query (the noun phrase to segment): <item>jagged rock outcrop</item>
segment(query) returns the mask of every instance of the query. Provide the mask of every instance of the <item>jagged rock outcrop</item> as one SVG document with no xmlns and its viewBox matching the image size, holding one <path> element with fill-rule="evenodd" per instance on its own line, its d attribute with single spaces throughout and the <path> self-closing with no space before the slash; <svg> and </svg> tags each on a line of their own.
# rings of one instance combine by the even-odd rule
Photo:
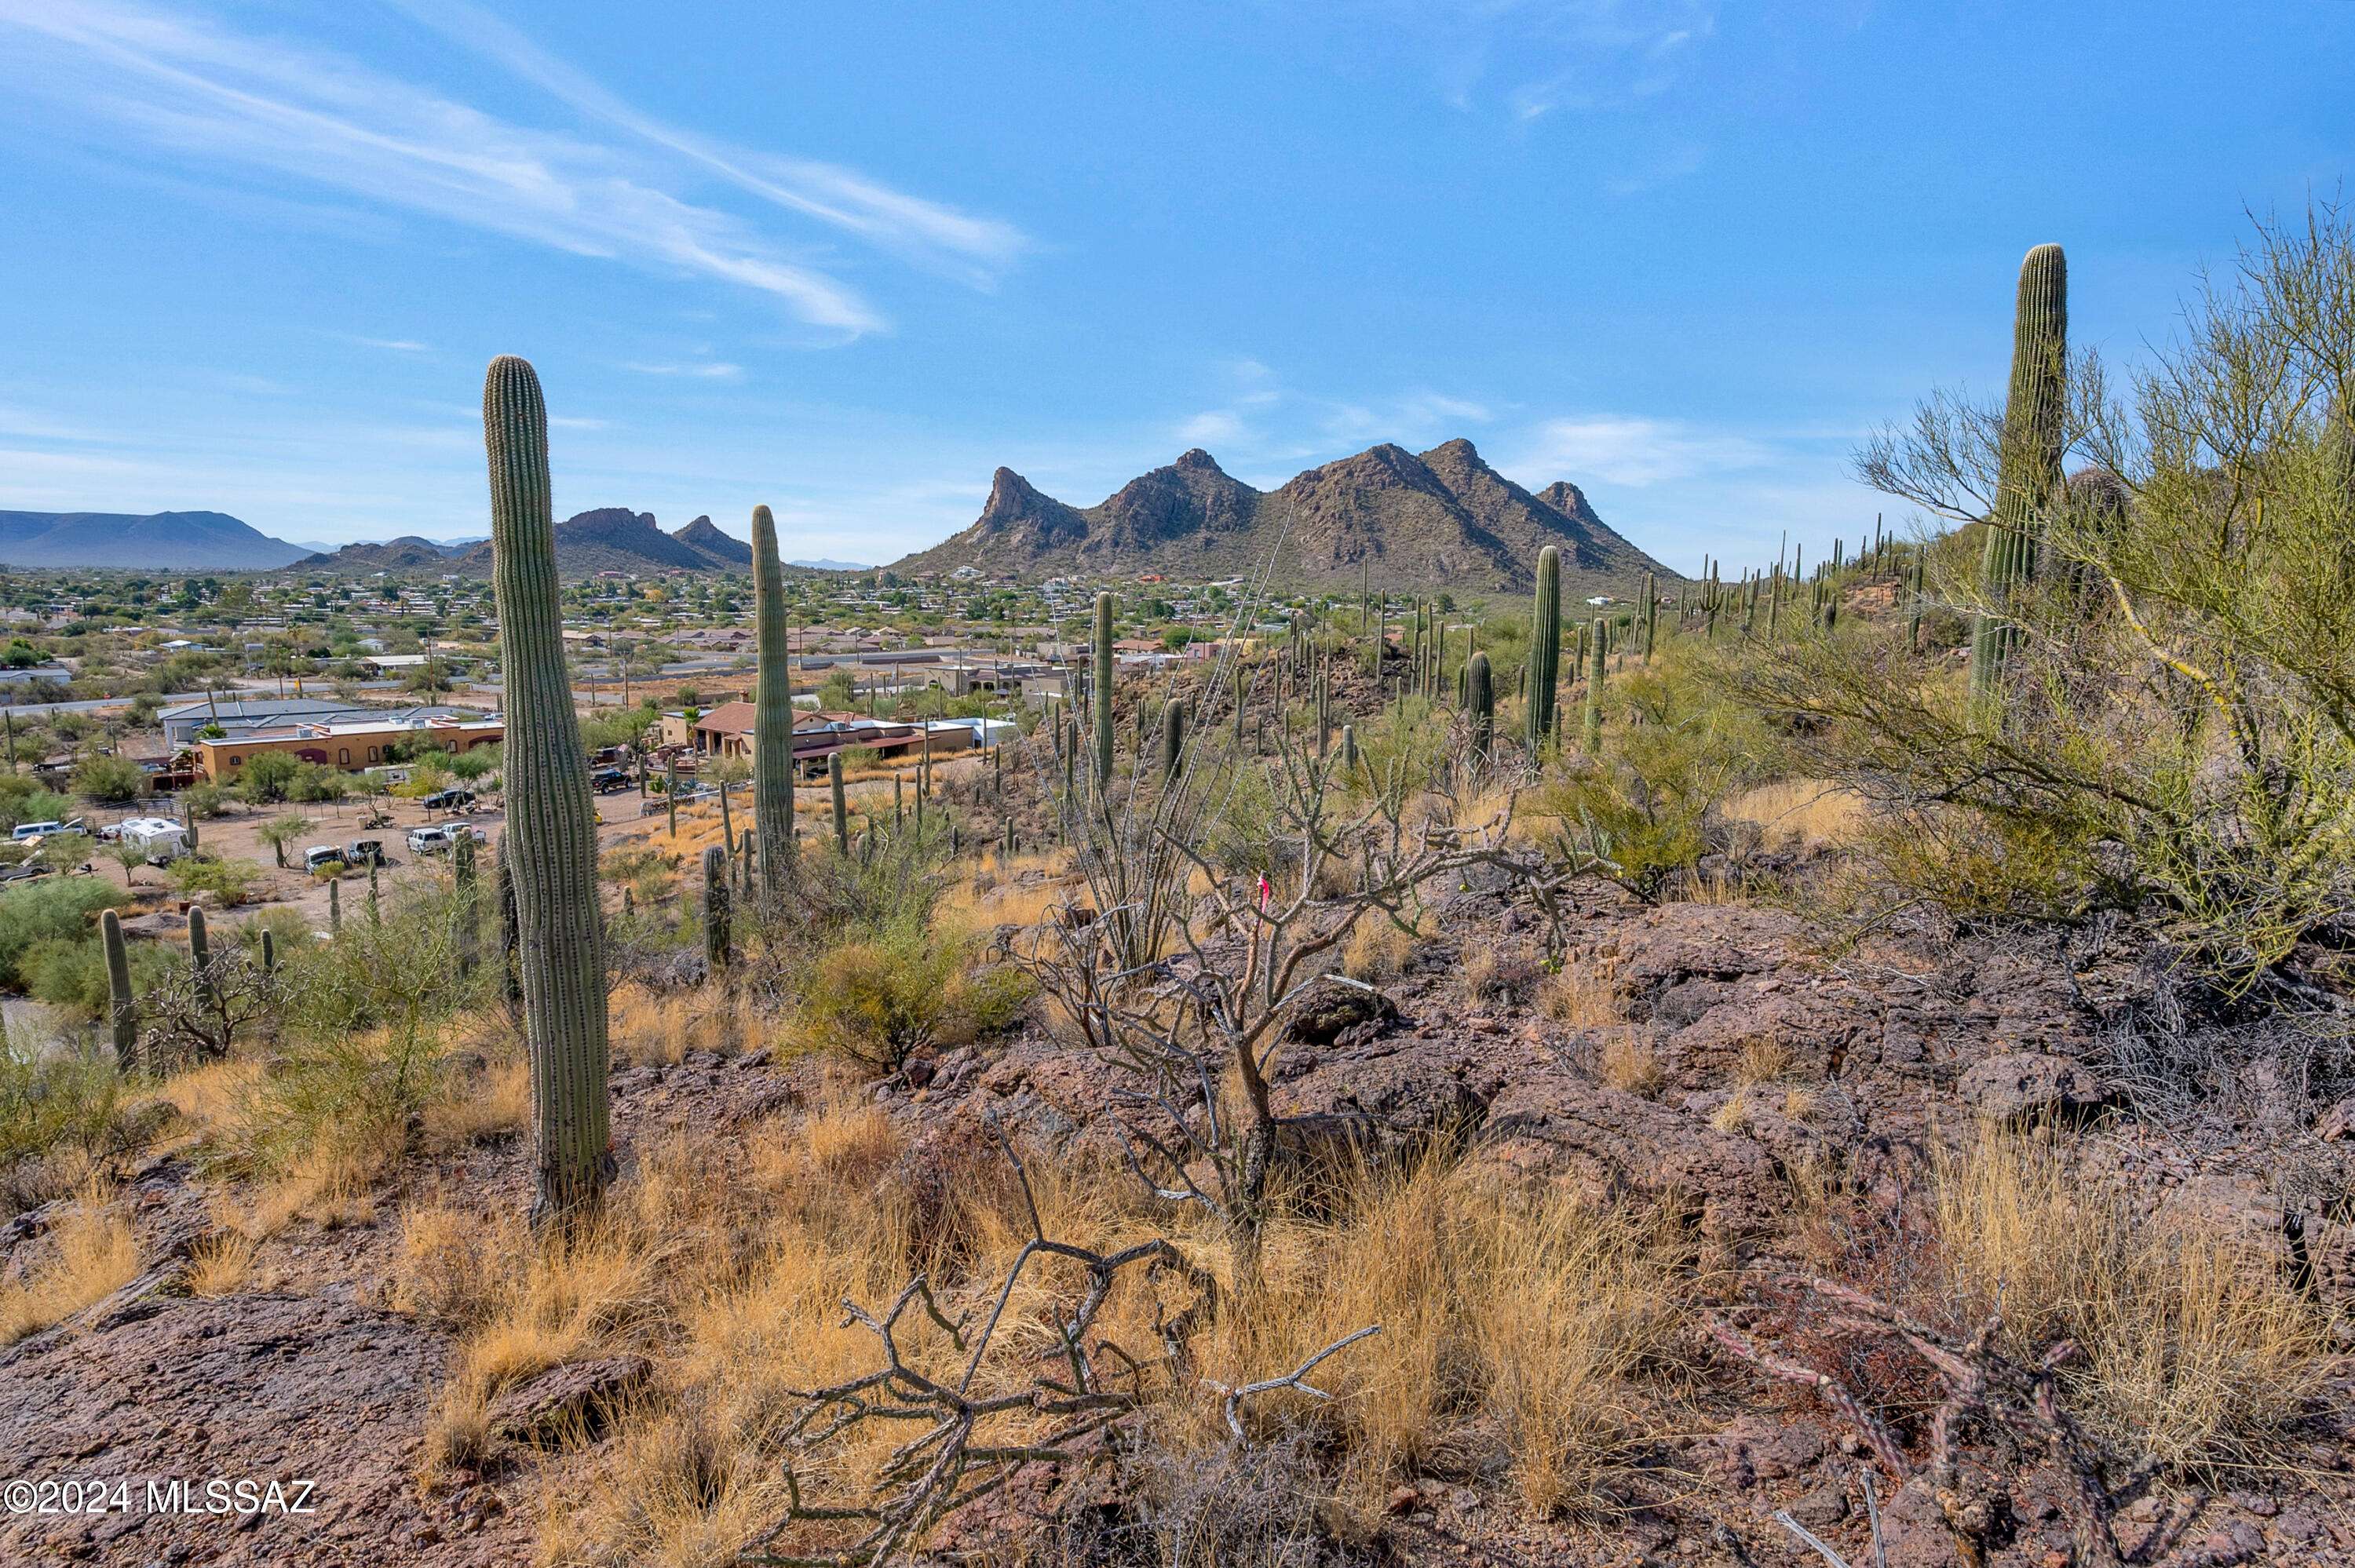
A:
<svg viewBox="0 0 2355 1568">
<path fill-rule="evenodd" d="M 1540 549 L 1560 547 L 1572 592 L 1629 591 L 1647 569 L 1672 582 L 1676 575 L 1605 526 L 1573 485 L 1561 482 L 1536 495 L 1490 468 L 1470 441 L 1458 439 L 1418 455 L 1387 443 L 1304 472 L 1266 493 L 1224 472 L 1209 453 L 1198 448 L 1130 482 L 1093 507 L 1076 508 L 1044 493 L 1010 469 L 999 468 L 977 522 L 947 542 L 898 562 L 895 571 L 940 574 L 970 567 L 992 575 L 1034 575 L 1063 569 L 1108 574 L 1152 570 L 1189 577 L 1250 574 L 1273 557 L 1278 580 L 1355 580 L 1362 568 L 1385 587 L 1480 591 L 1525 588 Z"/>
</svg>

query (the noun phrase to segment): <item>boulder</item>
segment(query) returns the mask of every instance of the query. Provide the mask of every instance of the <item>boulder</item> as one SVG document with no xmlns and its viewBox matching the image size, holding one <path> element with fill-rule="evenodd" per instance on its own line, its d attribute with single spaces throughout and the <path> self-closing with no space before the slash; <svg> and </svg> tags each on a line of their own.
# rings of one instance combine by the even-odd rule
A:
<svg viewBox="0 0 2355 1568">
<path fill-rule="evenodd" d="M 2041 1052 L 2019 1051 L 1990 1056 L 1967 1067 L 1960 1080 L 1957 1092 L 1965 1103 L 1981 1115 L 2007 1122 L 2025 1121 L 2053 1114 L 2083 1112 L 2105 1104 L 2110 1097 L 2107 1087 L 2083 1063 Z"/>
<path fill-rule="evenodd" d="M 623 1355 L 560 1364 L 516 1385 L 494 1400 L 489 1414 L 492 1430 L 496 1436 L 534 1445 L 551 1445 L 576 1429 L 596 1429 L 612 1405 L 635 1390 L 651 1374 L 651 1364 L 644 1356 Z"/>
<path fill-rule="evenodd" d="M 1601 1193 L 1619 1192 L 1668 1201 L 1682 1210 L 1709 1240 L 1732 1242 L 1765 1234 L 1774 1227 L 1781 1204 L 1774 1165 L 1766 1150 L 1752 1139 L 1721 1130 L 1674 1107 L 1663 1106 L 1556 1069 L 1533 1073 L 1506 1085 L 1492 1101 L 1477 1142 L 1483 1160 L 1511 1174 L 1581 1182 Z"/>
</svg>

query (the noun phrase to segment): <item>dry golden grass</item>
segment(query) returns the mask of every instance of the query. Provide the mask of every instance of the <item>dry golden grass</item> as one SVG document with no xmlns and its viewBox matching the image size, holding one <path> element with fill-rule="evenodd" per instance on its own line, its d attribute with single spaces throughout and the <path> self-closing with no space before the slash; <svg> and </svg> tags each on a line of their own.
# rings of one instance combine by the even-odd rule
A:
<svg viewBox="0 0 2355 1568">
<path fill-rule="evenodd" d="M 878 1307 L 923 1271 L 953 1315 L 987 1304 L 1030 1228 L 1009 1169 L 993 1150 L 928 1153 L 915 1166 L 885 1113 L 862 1102 L 835 1106 L 737 1142 L 683 1137 L 656 1147 L 612 1191 L 602 1220 L 571 1238 L 531 1237 L 517 1221 L 442 1200 L 404 1213 L 393 1304 L 457 1330 L 452 1372 L 426 1438 L 424 1481 L 483 1464 L 492 1445 L 485 1412 L 500 1390 L 558 1361 L 629 1350 L 653 1358 L 655 1378 L 565 1484 L 547 1491 L 542 1560 L 723 1564 L 783 1509 L 780 1435 L 803 1390 L 873 1369 L 872 1336 L 843 1324 L 843 1298 Z M 1322 1433 L 1343 1510 L 1370 1521 L 1398 1479 L 1429 1467 L 1503 1467 L 1531 1510 L 1556 1513 L 1606 1506 L 1654 1426 L 1650 1397 L 1680 1298 L 1664 1231 L 1623 1213 L 1497 1188 L 1435 1161 L 1406 1174 L 1343 1173 L 1320 1185 L 1315 1208 L 1277 1221 L 1268 1234 L 1256 1292 L 1229 1300 L 1196 1336 L 1202 1375 L 1232 1383 L 1288 1370 L 1310 1351 L 1373 1321 L 1383 1332 L 1319 1368 L 1329 1406 L 1279 1393 L 1253 1404 L 1253 1421 L 1305 1420 Z M 1041 1158 L 1030 1172 L 1048 1234 L 1107 1249 L 1164 1232 L 1163 1217 L 1138 1211 L 1131 1184 Z M 1083 1279 L 1073 1265 L 1045 1258 L 1023 1275 L 976 1392 L 1025 1389 Z M 1156 1319 L 1190 1299 L 1182 1284 L 1125 1275 L 1096 1325 L 1099 1335 L 1150 1363 L 1159 1356 Z M 802 1472 L 812 1500 L 854 1496 L 907 1428 L 879 1421 L 847 1434 Z M 1156 1442 L 1222 1451 L 1229 1443 L 1215 1392 L 1189 1381 L 1155 1411 Z M 928 1324 L 902 1330 L 911 1364 L 939 1377 L 963 1363 L 954 1346 Z M 1219 1273 L 1232 1262 L 1222 1236 L 1180 1229 L 1178 1245 Z"/>
<path fill-rule="evenodd" d="M 1867 824 L 1869 803 L 1859 794 L 1825 779 L 1786 779 L 1760 786 L 1725 802 L 1722 811 L 1728 820 L 1757 824 L 1770 847 L 1803 850 L 1832 849 L 1855 842 Z"/>
<path fill-rule="evenodd" d="M 8 1345 L 51 1326 L 101 1299 L 138 1277 L 138 1250 L 129 1220 L 114 1203 L 112 1194 L 101 1187 L 86 1187 L 41 1244 L 42 1256 L 17 1282 L 0 1287 L 0 1346 Z"/>
<path fill-rule="evenodd" d="M 400 1154 L 398 1144 L 379 1141 L 355 1145 L 328 1139 L 294 1161 L 285 1173 L 262 1187 L 255 1196 L 243 1228 L 256 1239 L 273 1235 L 297 1219 L 307 1219 L 327 1230 L 370 1223 L 376 1213 L 371 1187 Z"/>
<path fill-rule="evenodd" d="M 617 989 L 609 1002 L 609 1033 L 615 1060 L 630 1065 L 675 1065 L 694 1050 L 733 1055 L 763 1040 L 767 1027 L 747 995 L 725 988 L 702 988 L 688 993 L 655 993 L 632 983 Z M 528 1109 L 527 1082 L 524 1105 Z"/>
<path fill-rule="evenodd" d="M 1774 1083 L 1784 1078 L 1793 1070 L 1794 1058 L 1790 1048 L 1781 1042 L 1763 1037 L 1753 1037 L 1743 1042 L 1732 1066 L 1732 1081 L 1741 1086 Z"/>
<path fill-rule="evenodd" d="M 1436 919 L 1426 912 L 1418 916 L 1412 930 L 1374 911 L 1360 917 L 1342 947 L 1341 966 L 1344 972 L 1361 981 L 1375 983 L 1397 977 L 1415 953 L 1437 936 Z"/>
<path fill-rule="evenodd" d="M 454 1086 L 426 1106 L 421 1129 L 429 1144 L 443 1148 L 457 1148 L 519 1134 L 527 1125 L 531 1109 L 528 1063 L 521 1059 L 493 1064 L 476 1083 Z"/>
<path fill-rule="evenodd" d="M 264 1070 L 261 1062 L 250 1057 L 232 1056 L 199 1065 L 169 1077 L 158 1088 L 159 1097 L 173 1107 L 185 1131 L 194 1139 L 216 1138 L 241 1122 Z"/>
<path fill-rule="evenodd" d="M 1540 1012 L 1547 1017 L 1568 1027 L 1598 1029 L 1617 1027 L 1626 1022 L 1625 1001 L 1615 983 L 1613 965 L 1607 960 L 1592 968 L 1567 963 L 1539 987 L 1538 1001 Z"/>
<path fill-rule="evenodd" d="M 199 1243 L 191 1252 L 186 1283 L 189 1295 L 200 1298 L 218 1298 L 236 1294 L 244 1288 L 250 1277 L 257 1245 L 251 1237 L 238 1230 L 223 1230 Z"/>
<path fill-rule="evenodd" d="M 1597 1057 L 1597 1075 L 1609 1087 L 1646 1097 L 1657 1095 L 1667 1082 L 1666 1066 L 1653 1044 L 1630 1031 L 1614 1032 L 1603 1044 Z"/>
<path fill-rule="evenodd" d="M 1999 1292 L 2007 1337 L 2018 1351 L 2032 1356 L 2061 1338 L 2075 1339 L 2083 1352 L 2061 1372 L 2100 1425 L 2129 1449 L 2169 1465 L 2263 1465 L 2284 1458 L 2283 1441 L 2323 1386 L 2329 1367 L 2327 1320 L 2270 1264 L 2211 1233 L 2143 1219 L 2115 1185 L 2076 1171 L 2050 1135 L 1983 1128 L 1938 1162 L 1934 1178 L 1934 1205 L 1946 1271 L 1945 1295 L 1966 1321 L 1978 1321 L 1993 1310 Z"/>
</svg>

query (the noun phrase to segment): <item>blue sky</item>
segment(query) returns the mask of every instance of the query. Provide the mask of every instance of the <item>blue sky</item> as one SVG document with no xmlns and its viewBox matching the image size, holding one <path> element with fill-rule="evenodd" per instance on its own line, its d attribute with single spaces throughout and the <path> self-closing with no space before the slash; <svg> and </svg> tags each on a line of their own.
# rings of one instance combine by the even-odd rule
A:
<svg viewBox="0 0 2355 1568">
<path fill-rule="evenodd" d="M 332 540 L 486 531 L 478 404 L 483 365 L 502 351 L 533 358 L 549 392 L 559 514 L 613 503 L 743 532 L 755 502 L 776 506 L 791 556 L 884 560 L 970 523 L 999 462 L 1079 505 L 1196 444 L 1256 484 L 1388 439 L 1419 450 L 1461 434 L 1521 482 L 1575 480 L 1608 521 L 1678 567 L 1868 531 L 1879 503 L 1846 475 L 1856 440 L 1934 384 L 1999 387 L 2018 258 L 2048 239 L 2070 249 L 2075 337 L 2128 360 L 2165 335 L 2200 265 L 2228 266 L 2247 217 L 2339 193 L 2355 132 L 2355 5 L 2340 0 L 2213 5 L 1871 5 L 1854 0 L 1249 0 L 1229 5 L 810 5 L 394 0 L 167 5 L 117 0 L 0 0 L 0 508 L 228 511 L 284 538 Z"/>
</svg>

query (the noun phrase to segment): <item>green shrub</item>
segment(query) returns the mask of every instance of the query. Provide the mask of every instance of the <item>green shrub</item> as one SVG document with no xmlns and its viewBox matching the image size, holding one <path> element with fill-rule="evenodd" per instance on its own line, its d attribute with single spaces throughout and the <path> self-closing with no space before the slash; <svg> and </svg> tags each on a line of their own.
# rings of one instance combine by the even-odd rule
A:
<svg viewBox="0 0 2355 1568">
<path fill-rule="evenodd" d="M 928 931 L 921 922 L 901 919 L 869 936 L 847 941 L 825 952 L 812 968 L 800 1013 L 812 1043 L 838 1051 L 872 1069 L 896 1072 L 915 1051 L 935 1044 L 957 1043 L 1011 1024 L 1030 993 L 1027 978 L 1001 965 L 975 974 L 969 969 L 977 943 L 963 933 Z"/>
<path fill-rule="evenodd" d="M 319 764 L 306 761 L 300 764 L 289 782 L 287 799 L 299 803 L 329 803 L 346 800 L 351 791 L 348 776 L 336 769 Z"/>
<path fill-rule="evenodd" d="M 94 877 L 60 877 L 19 885 L 0 893 L 0 986 L 20 991 L 24 988 L 23 961 L 35 945 L 45 940 L 89 938 L 100 910 L 124 906 L 129 896 L 123 890 Z"/>
<path fill-rule="evenodd" d="M 190 785 L 179 794 L 179 801 L 186 816 L 192 819 L 209 819 L 220 816 L 226 808 L 229 798 L 228 792 L 218 785 L 206 782 Z"/>
<path fill-rule="evenodd" d="M 61 820 L 73 814 L 71 800 L 46 789 L 28 777 L 0 775 L 0 827 L 11 829 L 25 822 Z"/>
<path fill-rule="evenodd" d="M 147 792 L 148 775 L 132 759 L 118 756 L 100 755 L 84 758 L 73 768 L 73 789 L 84 799 L 96 804 L 123 805 L 138 800 Z"/>
<path fill-rule="evenodd" d="M 110 1003 L 109 980 L 102 944 L 92 936 L 43 938 L 27 949 L 19 966 L 24 985 L 32 997 L 92 1021 L 106 1016 Z M 174 962 L 173 955 L 151 941 L 127 943 L 134 997 L 147 994 Z"/>
<path fill-rule="evenodd" d="M 265 875 L 264 869 L 250 861 L 218 859 L 207 856 L 185 858 L 172 863 L 169 879 L 176 889 L 188 895 L 211 895 L 225 907 L 232 907 L 246 902 L 256 884 Z"/>
<path fill-rule="evenodd" d="M 71 1150 L 94 1158 L 117 1151 L 133 1140 L 135 1125 L 110 1054 L 95 1051 L 36 1051 L 0 1038 L 0 1205 L 21 1209 L 44 1202 L 70 1181 L 73 1172 L 41 1172 L 37 1168 L 51 1154 Z"/>
</svg>

